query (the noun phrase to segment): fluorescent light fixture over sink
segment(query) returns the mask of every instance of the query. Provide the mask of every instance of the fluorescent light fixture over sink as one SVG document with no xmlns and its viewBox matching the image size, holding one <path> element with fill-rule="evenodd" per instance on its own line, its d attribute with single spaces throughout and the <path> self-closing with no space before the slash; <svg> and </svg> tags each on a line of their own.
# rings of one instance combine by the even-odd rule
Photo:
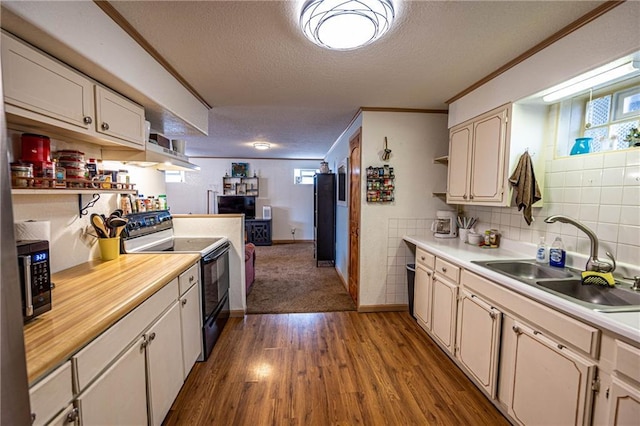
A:
<svg viewBox="0 0 640 426">
<path fill-rule="evenodd" d="M 630 61 L 621 65 L 604 70 L 598 69 L 568 81 L 551 89 L 551 93 L 543 96 L 543 101 L 548 102 L 553 102 L 571 95 L 579 93 L 595 87 L 602 84 L 609 82 L 640 70 L 640 61 Z"/>
<path fill-rule="evenodd" d="M 300 24 L 306 37 L 319 46 L 334 50 L 351 50 L 365 46 L 376 40 L 388 31 L 394 19 L 394 7 L 390 0 L 309 0 L 303 6 L 300 20 Z"/>
<path fill-rule="evenodd" d="M 253 143 L 254 148 L 258 150 L 266 150 L 270 149 L 270 143 L 266 142 L 257 142 Z"/>
</svg>

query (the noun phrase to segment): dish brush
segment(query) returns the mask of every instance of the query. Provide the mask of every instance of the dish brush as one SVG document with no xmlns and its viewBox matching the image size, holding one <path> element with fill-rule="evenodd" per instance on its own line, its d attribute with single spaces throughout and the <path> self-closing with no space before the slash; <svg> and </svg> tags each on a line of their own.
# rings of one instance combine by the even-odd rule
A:
<svg viewBox="0 0 640 426">
<path fill-rule="evenodd" d="M 615 285 L 615 281 L 611 272 L 603 273 L 598 272 L 594 271 L 585 271 L 581 273 L 582 277 L 582 284 L 607 286 L 614 287 Z"/>
</svg>

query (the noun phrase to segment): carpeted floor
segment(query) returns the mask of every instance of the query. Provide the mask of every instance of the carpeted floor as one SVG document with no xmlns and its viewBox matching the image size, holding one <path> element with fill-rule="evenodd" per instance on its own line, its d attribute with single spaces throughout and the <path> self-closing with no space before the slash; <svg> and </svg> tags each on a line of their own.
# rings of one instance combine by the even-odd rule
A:
<svg viewBox="0 0 640 426">
<path fill-rule="evenodd" d="M 333 266 L 322 266 L 317 268 L 313 253 L 313 243 L 279 244 L 271 246 L 256 246 L 256 279 L 247 297 L 247 314 L 279 313 L 326 312 L 337 311 L 355 311 L 355 305 L 344 287 Z"/>
</svg>

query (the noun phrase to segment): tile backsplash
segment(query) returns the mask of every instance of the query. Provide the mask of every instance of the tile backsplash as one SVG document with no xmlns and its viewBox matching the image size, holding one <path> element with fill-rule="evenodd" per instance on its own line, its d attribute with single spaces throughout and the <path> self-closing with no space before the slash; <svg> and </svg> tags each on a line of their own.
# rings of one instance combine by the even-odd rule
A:
<svg viewBox="0 0 640 426">
<path fill-rule="evenodd" d="M 403 235 L 426 236 L 431 233 L 430 228 L 434 218 L 390 218 L 388 221 L 387 258 L 387 266 L 385 304 L 408 304 L 407 277 L 406 265 L 415 263 L 415 253 L 403 239 Z"/>
<path fill-rule="evenodd" d="M 534 222 L 528 226 L 517 208 L 464 206 L 464 215 L 480 218 L 475 230 L 479 232 L 492 228 L 499 229 L 504 238 L 537 244 L 542 235 L 549 246 L 557 236 L 561 236 L 566 250 L 589 255 L 590 244 L 586 234 L 569 224 L 545 224 L 544 219 L 550 215 L 563 214 L 578 220 L 596 233 L 600 241 L 599 258 L 606 258 L 605 251 L 611 252 L 617 261 L 640 266 L 640 149 L 635 149 L 567 157 L 547 161 L 543 192 L 543 207 L 533 209 Z"/>
</svg>

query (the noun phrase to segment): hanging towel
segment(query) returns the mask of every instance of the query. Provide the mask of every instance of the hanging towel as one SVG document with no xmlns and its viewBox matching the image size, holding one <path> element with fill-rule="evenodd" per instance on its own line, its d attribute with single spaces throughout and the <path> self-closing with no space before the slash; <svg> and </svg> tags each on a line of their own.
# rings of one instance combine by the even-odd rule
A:
<svg viewBox="0 0 640 426">
<path fill-rule="evenodd" d="M 541 199 L 541 193 L 535 178 L 532 161 L 527 150 L 520 158 L 515 170 L 508 181 L 513 185 L 516 192 L 516 203 L 519 211 L 524 209 L 523 214 L 524 218 L 528 225 L 531 225 L 532 220 L 532 205 L 536 202 Z"/>
</svg>

